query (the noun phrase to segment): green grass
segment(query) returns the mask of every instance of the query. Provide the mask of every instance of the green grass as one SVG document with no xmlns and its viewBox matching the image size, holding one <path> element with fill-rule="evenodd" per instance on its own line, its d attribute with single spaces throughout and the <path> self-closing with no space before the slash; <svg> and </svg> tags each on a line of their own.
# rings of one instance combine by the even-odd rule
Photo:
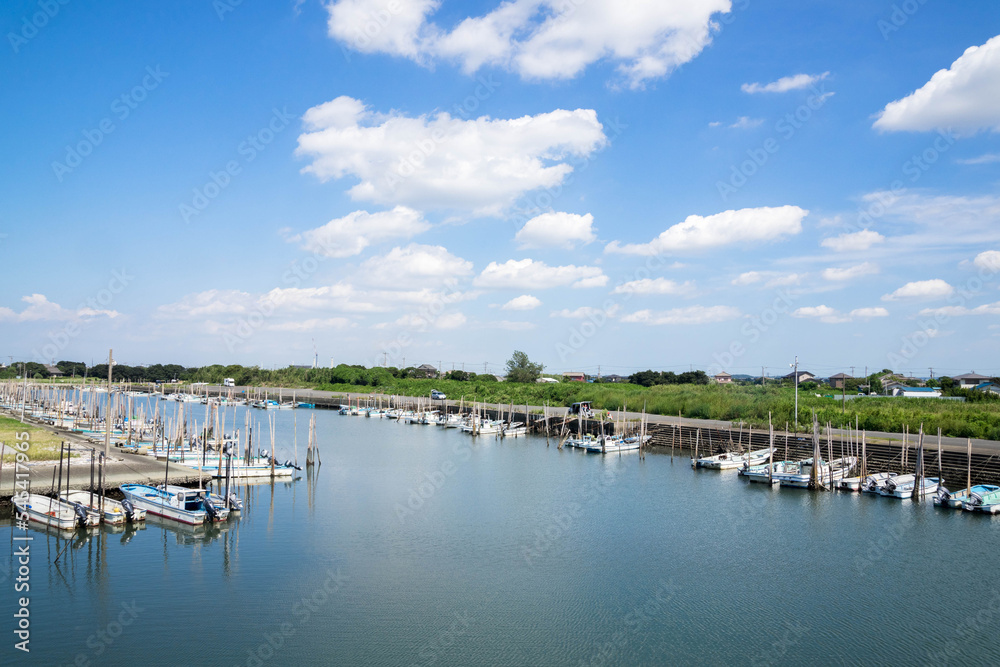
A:
<svg viewBox="0 0 1000 667">
<path fill-rule="evenodd" d="M 15 444 L 24 441 L 23 437 L 18 438 L 18 434 L 28 433 L 27 441 L 29 444 L 27 452 L 29 461 L 54 460 L 59 458 L 59 445 L 64 440 L 60 436 L 42 428 L 26 424 L 22 424 L 19 420 L 6 417 L 0 417 L 0 441 L 6 445 L 3 458 L 4 465 L 14 462 L 15 456 L 19 450 L 14 448 Z"/>
<path fill-rule="evenodd" d="M 663 385 L 647 388 L 629 384 L 594 384 L 584 383 L 526 384 L 405 379 L 378 387 L 370 387 L 346 384 L 320 385 L 316 389 L 357 393 L 372 392 L 410 396 L 429 396 L 431 389 L 443 390 L 450 399 L 504 404 L 566 406 L 579 401 L 591 401 L 595 409 L 641 411 L 645 405 L 647 413 L 727 421 L 743 421 L 756 428 L 767 427 L 769 412 L 777 429 L 794 422 L 794 389 L 781 387 L 697 385 Z M 836 427 L 854 423 L 856 416 L 861 429 L 901 433 L 905 424 L 915 433 L 922 423 L 926 432 L 935 434 L 940 426 L 944 435 L 1000 440 L 1000 401 L 964 403 L 958 401 L 912 398 L 862 397 L 848 401 L 844 413 L 839 400 L 815 396 L 817 392 L 799 391 L 799 428 L 811 423 L 814 409 L 821 424 L 830 422 Z"/>
</svg>

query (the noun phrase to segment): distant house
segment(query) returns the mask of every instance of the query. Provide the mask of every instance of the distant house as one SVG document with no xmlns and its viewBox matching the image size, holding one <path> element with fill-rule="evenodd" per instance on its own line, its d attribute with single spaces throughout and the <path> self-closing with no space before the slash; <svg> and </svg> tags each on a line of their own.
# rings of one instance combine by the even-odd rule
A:
<svg viewBox="0 0 1000 667">
<path fill-rule="evenodd" d="M 990 382 L 992 378 L 971 372 L 971 373 L 954 376 L 951 378 L 957 384 L 958 388 L 968 389 L 972 389 L 985 382 Z"/>
<path fill-rule="evenodd" d="M 617 374 L 610 374 L 604 376 L 601 378 L 603 382 L 612 383 L 618 383 L 625 382 L 627 379 Z"/>
<path fill-rule="evenodd" d="M 899 397 L 930 398 L 939 398 L 942 396 L 941 389 L 925 387 L 913 387 L 898 385 L 892 389 L 892 395 Z"/>
<path fill-rule="evenodd" d="M 1000 394 L 1000 387 L 997 383 L 991 382 L 984 382 L 973 388 L 978 391 L 984 391 L 988 393 L 996 394 Z"/>
<path fill-rule="evenodd" d="M 838 389 L 844 389 L 848 380 L 853 379 L 853 377 L 848 375 L 844 373 L 839 373 L 834 375 L 829 378 L 829 383 L 833 388 Z"/>
<path fill-rule="evenodd" d="M 436 379 L 439 376 L 437 367 L 430 364 L 423 364 L 415 369 L 417 375 L 426 378 Z"/>
<path fill-rule="evenodd" d="M 563 377 L 571 381 L 586 382 L 586 374 L 582 372 L 563 372 Z"/>
<path fill-rule="evenodd" d="M 61 377 L 65 375 L 63 371 L 60 370 L 57 366 L 53 365 L 45 365 L 45 368 L 51 377 Z"/>
<path fill-rule="evenodd" d="M 797 371 L 799 384 L 813 380 L 817 377 L 813 374 L 806 371 Z M 794 372 L 783 376 L 783 378 L 794 382 L 796 378 L 796 373 Z"/>
<path fill-rule="evenodd" d="M 714 375 L 713 378 L 714 381 L 719 384 L 730 384 L 733 380 L 731 375 L 725 372 L 721 372 Z"/>
</svg>

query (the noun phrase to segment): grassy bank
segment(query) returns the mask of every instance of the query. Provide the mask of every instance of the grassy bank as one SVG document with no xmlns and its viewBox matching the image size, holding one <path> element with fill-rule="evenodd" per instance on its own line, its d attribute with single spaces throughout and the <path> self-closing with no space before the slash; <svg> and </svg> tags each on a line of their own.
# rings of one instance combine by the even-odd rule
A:
<svg viewBox="0 0 1000 667">
<path fill-rule="evenodd" d="M 14 462 L 17 451 L 12 447 L 16 443 L 24 441 L 23 435 L 18 438 L 18 434 L 28 433 L 28 439 L 29 445 L 27 453 L 29 461 L 53 460 L 58 459 L 60 443 L 64 440 L 60 436 L 45 429 L 27 424 L 22 424 L 19 420 L 6 417 L 0 417 L 0 441 L 6 445 L 3 461 L 5 466 Z"/>
<path fill-rule="evenodd" d="M 528 384 L 401 379 L 374 389 L 379 393 L 428 397 L 432 389 L 444 391 L 450 399 L 495 403 L 564 406 L 580 401 L 591 401 L 597 409 L 641 411 L 644 405 L 648 413 L 695 418 L 747 422 L 755 427 L 766 427 L 769 411 L 777 428 L 794 422 L 794 389 L 781 387 L 697 385 L 660 385 L 647 388 L 629 384 L 592 384 L 584 383 Z M 848 401 L 843 413 L 840 401 L 800 390 L 799 403 L 799 424 L 811 423 L 811 415 L 814 409 L 821 423 L 832 422 L 836 427 L 855 422 L 856 416 L 861 427 L 870 431 L 902 432 L 904 424 L 915 432 L 922 423 L 926 432 L 935 433 L 940 426 L 945 436 L 981 438 L 1000 441 L 1000 401 L 965 403 L 956 401 L 912 398 L 862 397 Z M 325 384 L 315 388 L 324 390 L 363 393 L 373 388 L 347 384 Z"/>
</svg>

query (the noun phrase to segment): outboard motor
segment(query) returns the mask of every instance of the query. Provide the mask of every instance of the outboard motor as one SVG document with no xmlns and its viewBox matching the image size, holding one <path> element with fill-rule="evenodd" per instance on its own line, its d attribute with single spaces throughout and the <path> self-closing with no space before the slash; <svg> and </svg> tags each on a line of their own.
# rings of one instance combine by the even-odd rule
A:
<svg viewBox="0 0 1000 667">
<path fill-rule="evenodd" d="M 134 507 L 132 503 L 127 499 L 129 498 L 124 498 L 121 502 L 122 507 L 125 511 L 127 521 L 134 521 Z"/>
<path fill-rule="evenodd" d="M 203 505 L 209 517 L 213 522 L 219 520 L 219 514 L 218 510 L 212 503 L 209 498 L 203 498 Z"/>
<path fill-rule="evenodd" d="M 243 506 L 242 502 L 235 492 L 231 491 L 228 498 L 230 506 L 238 510 L 242 510 Z"/>
<path fill-rule="evenodd" d="M 74 504 L 74 510 L 77 516 L 78 524 L 82 527 L 86 527 L 87 525 L 88 514 L 86 509 L 80 504 Z"/>
</svg>

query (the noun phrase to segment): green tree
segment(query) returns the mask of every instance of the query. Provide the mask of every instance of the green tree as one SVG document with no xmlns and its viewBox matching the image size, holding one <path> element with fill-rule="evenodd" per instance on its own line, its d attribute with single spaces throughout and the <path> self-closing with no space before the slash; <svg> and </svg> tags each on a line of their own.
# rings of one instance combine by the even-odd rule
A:
<svg viewBox="0 0 1000 667">
<path fill-rule="evenodd" d="M 525 383 L 534 382 L 540 375 L 543 369 L 543 365 L 530 362 L 527 354 L 521 351 L 514 351 L 512 357 L 507 361 L 506 368 L 506 378 L 508 382 L 514 382 Z"/>
</svg>

